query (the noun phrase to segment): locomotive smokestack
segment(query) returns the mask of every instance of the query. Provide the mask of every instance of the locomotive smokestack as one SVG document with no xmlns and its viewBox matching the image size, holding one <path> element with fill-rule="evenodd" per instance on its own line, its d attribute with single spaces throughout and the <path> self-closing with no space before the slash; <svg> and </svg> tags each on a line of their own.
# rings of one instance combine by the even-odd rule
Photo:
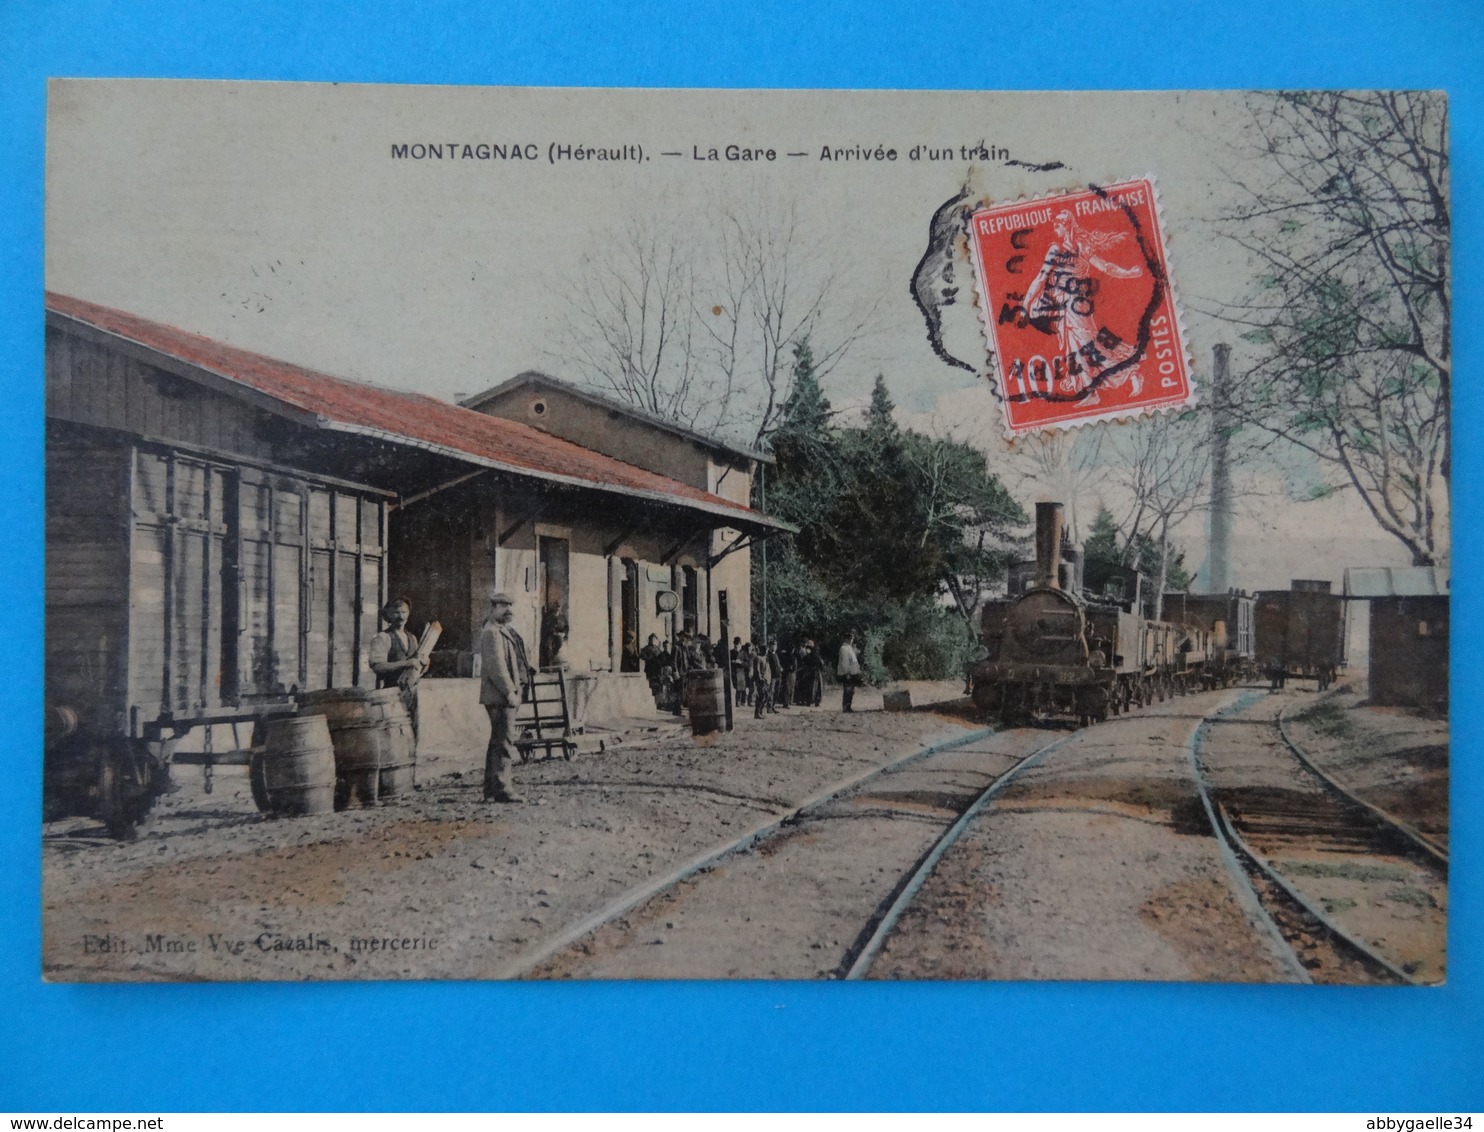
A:
<svg viewBox="0 0 1484 1132">
<path fill-rule="evenodd" d="M 1037 585 L 1055 589 L 1060 587 L 1061 546 L 1064 517 L 1062 504 L 1058 502 L 1036 503 L 1037 524 L 1036 541 L 1037 567 Z"/>
</svg>

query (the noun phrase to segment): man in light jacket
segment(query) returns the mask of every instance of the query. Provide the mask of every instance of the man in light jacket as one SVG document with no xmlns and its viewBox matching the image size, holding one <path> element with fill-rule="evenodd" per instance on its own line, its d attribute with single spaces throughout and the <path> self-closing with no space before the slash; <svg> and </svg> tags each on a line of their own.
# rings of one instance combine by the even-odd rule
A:
<svg viewBox="0 0 1484 1132">
<path fill-rule="evenodd" d="M 532 672 L 523 639 L 513 627 L 513 601 L 508 594 L 496 591 L 490 594 L 491 612 L 480 633 L 481 680 L 480 701 L 486 708 L 491 726 L 491 733 L 487 749 L 483 799 L 495 802 L 520 802 L 525 800 L 511 790 L 508 776 L 510 764 L 518 755 L 515 743 L 515 717 Z"/>
<path fill-rule="evenodd" d="M 853 699 L 854 691 L 861 679 L 861 667 L 855 645 L 855 636 L 853 632 L 848 632 L 840 649 L 837 667 L 837 674 L 840 678 L 842 687 L 842 704 L 844 712 L 853 712 Z"/>
</svg>

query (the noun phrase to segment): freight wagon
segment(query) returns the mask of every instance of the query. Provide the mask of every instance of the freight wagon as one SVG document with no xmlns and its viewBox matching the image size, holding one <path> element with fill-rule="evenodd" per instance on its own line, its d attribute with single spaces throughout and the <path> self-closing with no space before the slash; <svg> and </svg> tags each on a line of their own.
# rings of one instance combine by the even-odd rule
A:
<svg viewBox="0 0 1484 1132">
<path fill-rule="evenodd" d="M 1295 579 L 1287 591 L 1259 591 L 1256 595 L 1254 619 L 1256 664 L 1277 688 L 1289 678 L 1315 679 L 1321 691 L 1327 689 L 1346 660 L 1346 612 L 1343 597 L 1330 592 L 1331 582 Z"/>
<path fill-rule="evenodd" d="M 84 803 L 117 834 L 133 827 L 165 784 L 174 745 L 182 736 L 206 724 L 251 723 L 294 711 L 296 693 L 368 682 L 366 654 L 386 594 L 387 493 L 365 486 L 102 429 L 51 421 L 47 439 L 46 703 L 47 707 L 46 809 L 50 818 Z"/>
<path fill-rule="evenodd" d="M 1237 590 L 1219 594 L 1189 594 L 1182 592 L 1166 592 L 1163 603 L 1164 616 L 1168 620 L 1209 634 L 1209 644 L 1198 679 L 1207 688 L 1227 685 L 1254 677 L 1254 631 L 1255 597 Z"/>
</svg>

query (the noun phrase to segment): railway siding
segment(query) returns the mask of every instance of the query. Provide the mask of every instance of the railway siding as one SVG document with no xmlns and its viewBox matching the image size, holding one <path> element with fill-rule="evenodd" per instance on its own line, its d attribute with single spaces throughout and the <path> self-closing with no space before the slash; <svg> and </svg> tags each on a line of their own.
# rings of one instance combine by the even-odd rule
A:
<svg viewBox="0 0 1484 1132">
<path fill-rule="evenodd" d="M 1401 834 L 1388 829 L 1375 814 L 1343 799 L 1295 757 L 1278 726 L 1278 716 L 1331 720 L 1331 730 L 1345 731 L 1322 700 L 1301 692 L 1259 696 L 1210 730 L 1200 758 L 1217 805 L 1246 846 L 1321 917 L 1395 968 L 1391 976 L 1371 963 L 1369 976 L 1357 972 L 1354 962 L 1307 944 L 1314 933 L 1296 926 L 1293 937 L 1316 981 L 1345 982 L 1363 980 L 1441 982 L 1446 972 L 1447 870 Z"/>
<path fill-rule="evenodd" d="M 884 946 L 871 977 L 1292 981 L 1297 977 L 1291 961 L 1257 917 L 1242 904 L 1205 818 L 1186 754 L 1190 731 L 1203 717 L 1230 702 L 1234 693 L 1218 692 L 1181 697 L 1079 733 L 993 799 L 943 858 Z"/>
<path fill-rule="evenodd" d="M 1449 724 L 1445 717 L 1392 708 L 1369 706 L 1362 693 L 1344 687 L 1332 695 L 1295 703 L 1284 715 L 1289 735 L 1321 769 L 1363 800 L 1409 824 L 1430 841 L 1446 849 L 1449 838 L 1449 812 L 1448 799 L 1450 760 Z"/>
</svg>

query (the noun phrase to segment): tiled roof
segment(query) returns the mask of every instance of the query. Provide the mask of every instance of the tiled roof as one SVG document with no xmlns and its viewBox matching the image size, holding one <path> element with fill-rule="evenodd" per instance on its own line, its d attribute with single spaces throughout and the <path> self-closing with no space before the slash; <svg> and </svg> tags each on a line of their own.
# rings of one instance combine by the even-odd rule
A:
<svg viewBox="0 0 1484 1132">
<path fill-rule="evenodd" d="M 1346 597 L 1365 599 L 1392 597 L 1448 596 L 1450 579 L 1444 569 L 1435 566 L 1399 568 L 1369 567 L 1347 568 L 1344 573 L 1344 592 Z"/>
<path fill-rule="evenodd" d="M 368 435 L 521 475 L 685 506 L 726 519 L 731 525 L 788 529 L 787 525 L 745 506 L 684 483 L 623 462 L 517 422 L 488 415 L 424 395 L 387 389 L 321 373 L 234 347 L 148 319 L 48 291 L 47 310 L 140 345 L 314 417 L 319 427 Z"/>
</svg>

